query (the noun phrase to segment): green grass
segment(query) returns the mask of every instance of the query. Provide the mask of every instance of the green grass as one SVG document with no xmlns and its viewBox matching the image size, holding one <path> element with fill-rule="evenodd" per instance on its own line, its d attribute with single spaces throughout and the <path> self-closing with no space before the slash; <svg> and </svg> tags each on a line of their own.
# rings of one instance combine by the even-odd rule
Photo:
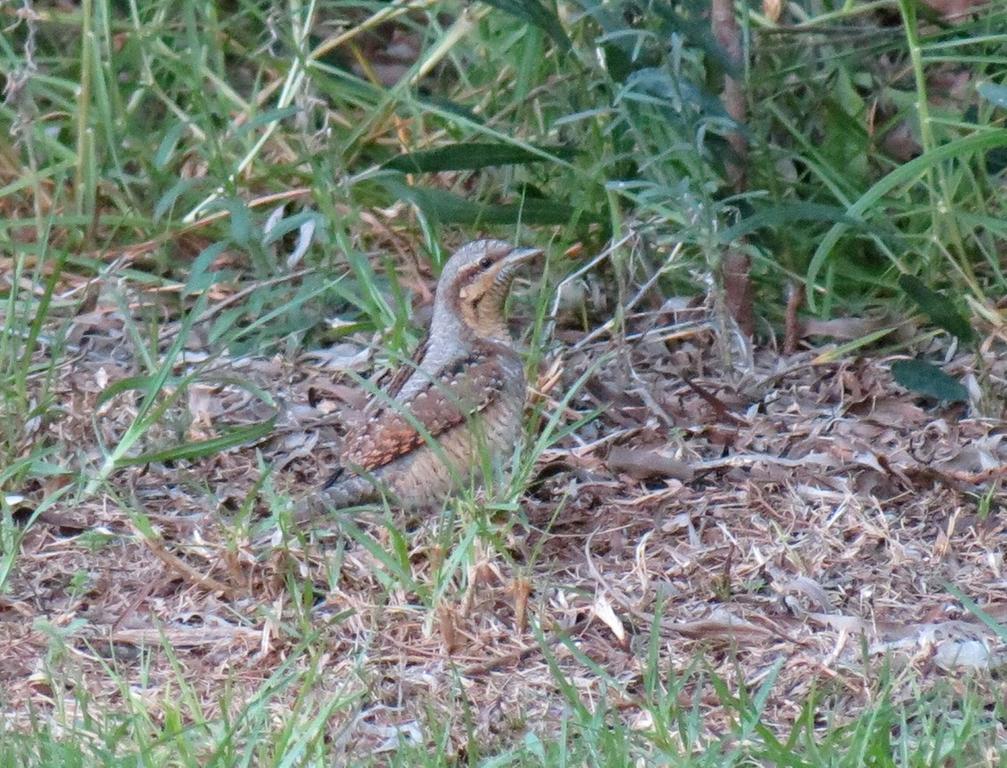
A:
<svg viewBox="0 0 1007 768">
<path fill-rule="evenodd" d="M 787 283 L 806 287 L 808 312 L 821 317 L 913 314 L 897 279 L 905 272 L 950 296 L 971 325 L 986 328 L 1007 285 L 1003 272 L 1007 11 L 995 4 L 958 24 L 936 24 L 916 3 L 794 2 L 787 30 L 777 28 L 749 3 L 743 25 L 751 50 L 742 78 L 749 103 L 748 189 L 734 194 L 726 181 L 727 134 L 736 129 L 717 99 L 726 69 L 697 3 L 560 3 L 516 2 L 400 4 L 318 1 L 83 0 L 78 6 L 37 2 L 0 6 L 0 64 L 8 91 L 0 109 L 0 253 L 5 281 L 0 289 L 0 599 L 38 515 L 104 498 L 120 504 L 131 527 L 116 534 L 161 546 L 162 534 L 139 499 L 114 481 L 127 468 L 152 464 L 191 467 L 271 433 L 271 418 L 241 422 L 208 439 L 194 439 L 188 398 L 195 385 L 235 384 L 268 410 L 276 398 L 231 368 L 252 357 L 294 361 L 298 352 L 352 338 L 376 340 L 381 363 L 406 356 L 419 331 L 410 320 L 410 258 L 436 271 L 448 255 L 443 245 L 483 232 L 549 246 L 549 268 L 511 303 L 530 320 L 528 372 L 557 349 L 549 337 L 553 288 L 582 263 L 559 255 L 578 242 L 590 256 L 614 242 L 620 245 L 585 278 L 606 300 L 568 308 L 589 331 L 610 322 L 613 337 L 624 331 L 626 304 L 650 277 L 661 298 L 701 292 L 728 246 L 751 254 L 762 337 L 781 332 Z M 379 511 L 377 524 L 339 523 L 344 539 L 319 553 L 305 531 L 285 530 L 274 550 L 287 603 L 236 607 L 232 622 L 266 621 L 292 645 L 284 662 L 271 657 L 251 697 L 235 680 L 208 696 L 186 674 L 167 638 L 141 652 L 172 663 L 171 696 L 144 697 L 139 672 L 98 648 L 68 646 L 66 626 L 46 623 L 47 653 L 37 690 L 48 706 L 29 722 L 0 722 L 0 766 L 179 766 L 383 764 L 512 766 L 735 765 L 856 766 L 1000 765 L 1002 703 L 990 708 L 980 689 L 925 688 L 917 699 L 903 697 L 915 681 L 881 670 L 861 711 L 846 711 L 841 686 L 792 703 L 792 730 L 780 733 L 762 723 L 778 669 L 747 688 L 697 666 L 684 671 L 664 665 L 657 630 L 636 648 L 647 655 L 640 689 L 627 690 L 573 644 L 537 629 L 562 709 L 550 723 L 504 722 L 494 743 L 479 740 L 479 709 L 456 676 L 451 717 L 438 710 L 410 725 L 417 743 L 388 741 L 381 755 L 356 754 L 327 724 L 367 717 L 374 678 L 366 647 L 342 649 L 353 661 L 333 690 L 316 605 L 326 597 L 305 576 L 304 551 L 323 562 L 324 586 L 336 590 L 350 545 L 371 555 L 379 602 L 402 592 L 428 627 L 466 591 L 488 555 L 519 573 L 542 555 L 519 558 L 513 541 L 528 527 L 519 502 L 544 451 L 594 418 L 590 408 L 567 420 L 585 379 L 574 376 L 552 403 L 537 404 L 511 473 L 483 505 L 470 493 L 435 522 L 436 567 L 415 575 L 408 522 Z M 98 415 L 86 442 L 59 433 L 76 407 L 64 373 L 90 341 L 85 327 L 96 306 L 123 319 L 121 376 L 91 395 L 90 407 L 131 413 L 123 428 L 106 432 Z M 259 480 L 228 524 L 229 556 L 240 563 L 247 543 L 282 526 L 287 499 L 263 464 Z M 391 83 L 379 82 L 369 46 L 388 23 L 416 39 L 417 56 Z M 610 698 L 587 700 L 555 657 L 560 650 L 604 682 Z M 117 696 L 94 699 L 69 660 L 86 651 Z M 949 64 L 965 64 L 967 87 L 946 99 L 932 80 Z M 909 161 L 897 159 L 883 137 L 903 124 L 917 145 Z M 715 727 L 701 720 L 700 690 L 710 691 L 728 718 Z M 255 523 L 250 512 L 260 491 L 273 515 Z M 616 702 L 629 699 L 645 717 L 631 725 Z M 22 494 L 41 500 L 26 522 L 18 519 Z M 321 620 L 337 624 L 350 616 L 336 609 Z M 115 539 L 97 544 L 115 556 Z"/>
<path fill-rule="evenodd" d="M 474 736 L 458 750 L 449 747 L 448 729 L 455 723 L 432 719 L 402 728 L 400 740 L 391 733 L 387 752 L 367 758 L 325 732 L 324 725 L 333 715 L 362 715 L 366 697 L 358 682 L 348 678 L 344 688 L 319 697 L 315 689 L 320 680 L 317 656 L 304 672 L 295 673 L 291 665 L 279 665 L 251 699 L 236 699 L 224 688 L 217 703 L 226 715 L 206 713 L 189 681 L 178 675 L 173 702 L 160 702 L 159 716 L 153 720 L 143 699 L 122 680 L 124 706 L 114 711 L 101 708 L 80 694 L 67 703 L 66 725 L 57 732 L 42 722 L 0 735 L 0 766 L 205 766 L 370 764 L 438 766 L 465 764 L 488 766 L 619 766 L 642 760 L 649 765 L 728 766 L 763 765 L 808 766 L 866 766 L 999 765 L 997 718 L 972 691 L 936 690 L 911 702 L 893 702 L 890 674 L 883 669 L 872 692 L 877 704 L 853 717 L 819 718 L 844 695 L 841 689 L 817 692 L 803 703 L 790 733 L 775 734 L 761 723 L 763 709 L 777 679 L 773 673 L 748 693 L 697 669 L 679 673 L 659 667 L 653 655 L 646 670 L 647 683 L 639 698 L 645 717 L 629 728 L 618 709 L 601 699 L 589 709 L 557 668 L 556 684 L 565 691 L 570 710 L 559 716 L 547 735 L 521 722 L 509 724 L 517 737 L 507 748 L 489 750 Z M 693 700 L 701 686 L 715 692 L 730 719 L 712 738 Z M 293 703 L 279 719 L 271 708 L 275 696 L 294 692 Z M 457 720 L 477 716 L 466 708 L 460 690 Z M 118 679 L 115 660 L 106 667 L 111 680 Z M 151 653 L 172 653 L 167 645 Z"/>
</svg>

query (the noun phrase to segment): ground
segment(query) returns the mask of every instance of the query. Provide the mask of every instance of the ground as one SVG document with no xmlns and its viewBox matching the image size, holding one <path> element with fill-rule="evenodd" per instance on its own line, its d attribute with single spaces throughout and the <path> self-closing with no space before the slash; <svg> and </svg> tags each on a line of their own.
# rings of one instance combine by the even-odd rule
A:
<svg viewBox="0 0 1007 768">
<path fill-rule="evenodd" d="M 488 751 L 534 734 L 552 738 L 577 708 L 604 710 L 633 730 L 686 749 L 737 731 L 737 697 L 752 697 L 759 725 L 784 739 L 815 705 L 810 731 L 848 722 L 883 695 L 900 702 L 950 688 L 996 705 L 1007 609 L 1003 556 L 1007 543 L 999 486 L 1007 459 L 1003 421 L 981 416 L 981 403 L 947 405 L 919 399 L 892 383 L 889 358 L 832 355 L 827 341 L 811 340 L 804 352 L 785 357 L 766 344 L 726 366 L 715 329 L 700 309 L 692 315 L 660 310 L 611 337 L 558 327 L 543 359 L 534 367 L 527 442 L 517 458 L 518 481 L 451 502 L 441 514 L 407 516 L 393 509 L 327 519 L 299 531 L 289 526 L 289 500 L 317 482 L 333 461 L 341 415 L 356 396 L 345 367 L 371 372 L 367 340 L 342 341 L 331 354 L 219 357 L 170 405 L 137 445 L 142 451 L 208 438 L 276 415 L 276 423 L 257 442 L 193 460 L 174 459 L 123 468 L 90 497 L 75 491 L 39 507 L 71 477 L 56 470 L 49 486 L 26 488 L 14 517 L 24 538 L 0 603 L 0 688 L 9 723 L 48 717 L 64 722 L 98 711 L 108 719 L 142 711 L 156 723 L 207 724 L 261 715 L 266 723 L 299 722 L 338 756 L 380 756 L 410 739 L 462 757 L 477 744 Z M 99 303 L 85 319 L 52 389 L 63 417 L 37 423 L 37 440 L 55 447 L 51 462 L 98 471 L 104 450 L 120 442 L 144 401 L 135 388 L 108 396 L 108 385 L 136 374 L 120 307 Z M 1003 390 L 1005 361 L 984 349 L 981 382 L 975 382 L 976 357 L 960 354 L 945 369 L 966 377 L 975 392 Z M 695 733 L 661 723 L 659 703 L 668 699 L 692 715 Z M 177 376 L 202 359 L 195 334 L 173 373 Z"/>
</svg>

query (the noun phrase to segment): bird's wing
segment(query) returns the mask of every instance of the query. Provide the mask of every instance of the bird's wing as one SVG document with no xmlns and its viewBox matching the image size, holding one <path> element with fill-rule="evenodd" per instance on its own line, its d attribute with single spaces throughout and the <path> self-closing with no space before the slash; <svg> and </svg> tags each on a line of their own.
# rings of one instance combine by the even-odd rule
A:
<svg viewBox="0 0 1007 768">
<path fill-rule="evenodd" d="M 505 379 L 505 373 L 498 356 L 481 353 L 475 353 L 448 366 L 430 381 L 427 386 L 406 401 L 383 404 L 367 421 L 347 434 L 344 442 L 341 460 L 342 465 L 373 472 L 424 444 L 426 436 L 435 438 L 484 409 L 500 395 Z M 425 435 L 415 427 L 414 423 L 423 427 Z"/>
<path fill-rule="evenodd" d="M 408 360 L 402 361 L 384 388 L 385 393 L 391 398 L 396 398 L 408 379 L 418 371 L 429 346 L 429 330 L 420 341 Z M 380 403 L 376 403 L 376 407 L 380 407 Z"/>
</svg>

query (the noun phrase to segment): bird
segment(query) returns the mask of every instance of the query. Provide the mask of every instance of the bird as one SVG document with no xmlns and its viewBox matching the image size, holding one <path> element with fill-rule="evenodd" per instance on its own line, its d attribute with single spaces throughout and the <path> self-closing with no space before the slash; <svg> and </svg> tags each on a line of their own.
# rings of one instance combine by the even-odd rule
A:
<svg viewBox="0 0 1007 768">
<path fill-rule="evenodd" d="M 480 481 L 484 455 L 496 459 L 513 449 L 520 436 L 526 389 L 523 363 L 506 324 L 504 306 L 518 270 L 543 251 L 537 248 L 519 247 L 503 240 L 483 239 L 461 246 L 445 264 L 435 290 L 432 318 L 428 333 L 410 360 L 395 371 L 384 392 L 373 392 L 363 412 L 365 418 L 347 431 L 341 447 L 338 467 L 324 485 L 303 499 L 296 519 L 312 518 L 327 511 L 358 506 L 380 500 L 387 493 L 404 509 L 436 505 L 460 487 Z"/>
</svg>

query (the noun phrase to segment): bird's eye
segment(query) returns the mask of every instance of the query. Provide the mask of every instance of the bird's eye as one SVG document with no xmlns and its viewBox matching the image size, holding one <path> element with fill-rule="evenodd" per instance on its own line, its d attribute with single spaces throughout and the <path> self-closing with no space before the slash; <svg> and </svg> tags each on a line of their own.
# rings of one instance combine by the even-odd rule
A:
<svg viewBox="0 0 1007 768">
<path fill-rule="evenodd" d="M 483 269 L 488 269 L 494 264 L 494 260 L 487 256 L 480 259 L 479 266 Z"/>
</svg>

